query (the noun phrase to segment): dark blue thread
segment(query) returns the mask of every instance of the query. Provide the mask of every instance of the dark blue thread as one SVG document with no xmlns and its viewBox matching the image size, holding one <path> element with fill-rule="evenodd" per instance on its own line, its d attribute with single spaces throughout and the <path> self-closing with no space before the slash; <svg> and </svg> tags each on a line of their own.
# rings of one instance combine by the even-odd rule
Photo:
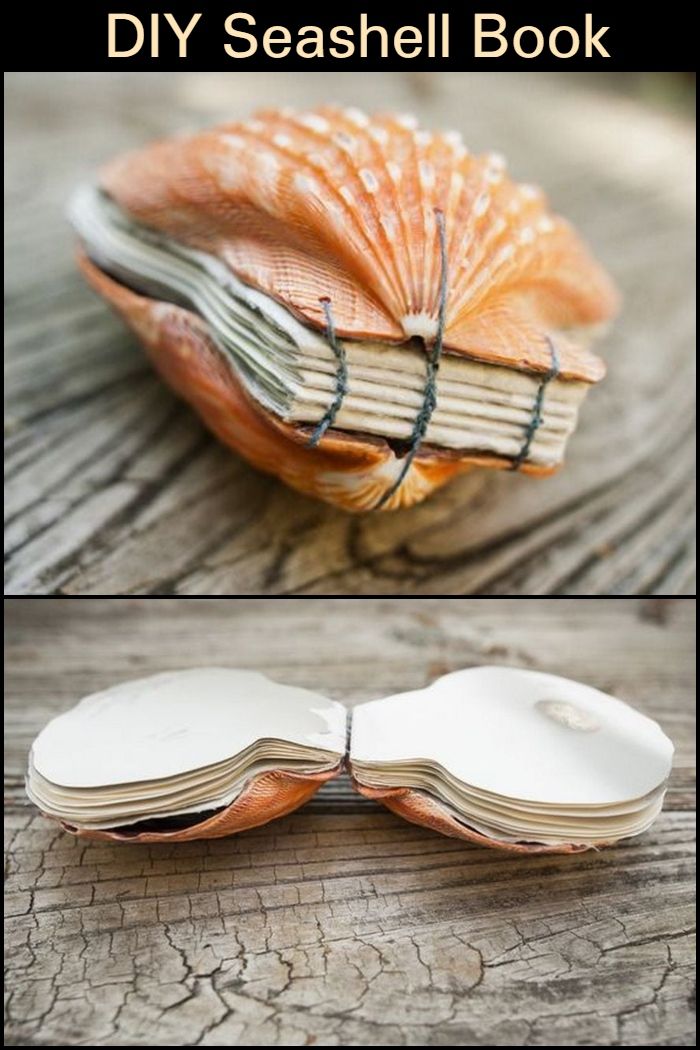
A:
<svg viewBox="0 0 700 1050">
<path fill-rule="evenodd" d="M 333 401 L 325 414 L 317 425 L 310 438 L 308 443 L 310 447 L 316 447 L 327 430 L 334 422 L 347 390 L 347 363 L 345 349 L 337 340 L 331 307 L 331 299 L 323 296 L 320 300 L 323 307 L 326 320 L 326 336 L 329 344 L 338 362 L 338 368 L 336 374 L 336 392 Z"/>
<path fill-rule="evenodd" d="M 395 481 L 385 492 L 375 506 L 375 510 L 379 509 L 389 500 L 402 484 L 421 445 L 437 403 L 436 383 L 443 343 L 445 329 L 448 279 L 448 268 L 444 213 L 439 209 L 435 209 L 435 214 L 440 248 L 441 270 L 439 293 L 439 308 L 436 334 L 431 351 L 426 362 L 426 380 L 422 405 L 417 415 L 409 442 L 409 448 L 403 461 L 402 467 Z"/>
<path fill-rule="evenodd" d="M 542 412 L 545 390 L 548 384 L 559 375 L 560 363 L 556 348 L 551 339 L 547 337 L 551 358 L 550 369 L 541 377 L 535 397 L 531 418 L 525 430 L 524 440 L 519 452 L 514 458 L 509 469 L 513 471 L 517 470 L 526 459 L 528 455 L 536 432 L 542 424 Z"/>
</svg>

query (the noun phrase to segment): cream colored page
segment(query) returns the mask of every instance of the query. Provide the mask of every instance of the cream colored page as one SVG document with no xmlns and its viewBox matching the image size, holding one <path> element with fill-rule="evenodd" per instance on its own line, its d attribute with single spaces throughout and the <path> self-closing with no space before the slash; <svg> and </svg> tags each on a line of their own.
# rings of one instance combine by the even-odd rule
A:
<svg viewBox="0 0 700 1050">
<path fill-rule="evenodd" d="M 76 707 L 50 722 L 34 741 L 32 755 L 37 772 L 54 783 L 74 787 L 99 786 L 168 777 L 222 761 L 265 738 L 282 739 L 304 747 L 322 749 L 342 755 L 345 749 L 346 710 L 342 705 L 307 690 L 276 683 L 255 672 L 222 668 L 204 668 L 166 673 L 121 684 L 86 698 Z"/>
<path fill-rule="evenodd" d="M 513 798 L 545 803 L 604 805 L 642 797 L 664 781 L 670 770 L 673 747 L 658 725 L 622 702 L 581 683 L 535 671 L 493 667 L 457 671 L 438 680 L 426 689 L 370 702 L 353 709 L 350 761 L 388 763 L 424 759 L 439 763 L 459 779 L 477 788 Z"/>
</svg>

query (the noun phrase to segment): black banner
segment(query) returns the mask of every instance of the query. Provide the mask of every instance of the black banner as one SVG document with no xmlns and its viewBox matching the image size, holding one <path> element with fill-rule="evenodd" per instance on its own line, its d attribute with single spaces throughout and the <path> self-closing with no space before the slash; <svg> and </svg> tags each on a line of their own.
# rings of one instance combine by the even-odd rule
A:
<svg viewBox="0 0 700 1050">
<path fill-rule="evenodd" d="M 694 33 L 682 33 L 672 14 L 645 15 L 639 8 L 608 3 L 569 3 L 557 7 L 529 2 L 501 3 L 496 0 L 477 6 L 457 4 L 338 3 L 320 13 L 313 13 L 318 4 L 280 5 L 239 0 L 203 4 L 200 0 L 159 3 L 140 0 L 95 0 L 84 7 L 55 5 L 38 17 L 28 4 L 13 15 L 11 59 L 16 68 L 54 67 L 59 59 L 63 68 L 103 70 L 330 70 L 401 70 L 462 71 L 487 69 L 591 70 L 660 70 L 692 68 Z"/>
</svg>

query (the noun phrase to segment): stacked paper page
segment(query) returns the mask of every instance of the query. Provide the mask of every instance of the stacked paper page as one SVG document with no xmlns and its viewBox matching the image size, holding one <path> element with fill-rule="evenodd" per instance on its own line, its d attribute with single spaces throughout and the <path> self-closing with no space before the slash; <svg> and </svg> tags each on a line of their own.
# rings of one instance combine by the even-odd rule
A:
<svg viewBox="0 0 700 1050">
<path fill-rule="evenodd" d="M 650 825 L 660 811 L 673 752 L 672 745 L 656 723 L 615 698 L 576 682 L 530 670 L 486 667 L 457 671 L 440 679 L 427 688 L 362 704 L 353 711 L 350 759 L 352 774 L 360 784 L 377 788 L 410 787 L 437 800 L 455 819 L 494 839 L 509 842 L 596 844 L 640 833 Z"/>
<path fill-rule="evenodd" d="M 121 684 L 91 696 L 47 725 L 35 741 L 30 756 L 26 790 L 36 805 L 46 813 L 79 828 L 103 829 L 219 809 L 231 803 L 254 776 L 272 769 L 307 774 L 337 768 L 345 752 L 347 712 L 343 706 L 307 690 L 275 683 L 255 672 L 217 668 L 206 668 L 166 673 Z"/>
<path fill-rule="evenodd" d="M 103 269 L 129 287 L 155 298 L 184 305 L 201 315 L 221 351 L 257 401 L 284 420 L 313 424 L 323 417 L 336 395 L 338 362 L 325 335 L 302 323 L 279 302 L 240 281 L 221 261 L 204 252 L 190 249 L 133 221 L 115 203 L 97 189 L 87 186 L 78 191 L 72 203 L 71 218 L 89 256 Z M 437 404 L 426 433 L 427 443 L 449 449 L 490 453 L 506 457 L 518 456 L 531 417 L 542 377 L 444 352 L 437 382 Z M 420 346 L 344 340 L 347 369 L 347 391 L 333 425 L 346 430 L 408 441 L 425 396 L 425 350 Z M 588 383 L 557 379 L 547 384 L 541 411 L 542 419 L 528 451 L 529 461 L 550 467 L 562 461 L 566 442 L 576 426 L 578 409 L 589 387 Z"/>
</svg>

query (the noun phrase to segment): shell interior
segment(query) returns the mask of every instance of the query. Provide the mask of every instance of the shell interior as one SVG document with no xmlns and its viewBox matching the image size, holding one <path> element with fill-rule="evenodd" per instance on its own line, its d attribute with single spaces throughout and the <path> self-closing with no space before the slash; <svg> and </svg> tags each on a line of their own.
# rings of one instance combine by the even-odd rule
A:
<svg viewBox="0 0 700 1050">
<path fill-rule="evenodd" d="M 375 788 L 412 788 L 435 798 L 456 819 L 493 839 L 508 842 L 595 844 L 644 832 L 660 812 L 674 748 L 659 726 L 621 701 L 588 686 L 561 677 L 513 668 L 485 667 L 455 672 L 439 679 L 428 688 L 363 704 L 353 711 L 350 762 L 353 775 L 360 784 Z"/>
<path fill-rule="evenodd" d="M 174 820 L 229 805 L 252 778 L 270 770 L 284 770 L 300 774 L 317 773 L 337 767 L 344 755 L 346 711 L 341 705 L 309 691 L 276 683 L 254 672 L 220 668 L 205 668 L 166 673 L 124 683 L 90 696 L 49 723 L 33 743 L 26 785 L 29 796 L 44 812 L 79 828 L 103 829 L 168 818 Z"/>
</svg>

